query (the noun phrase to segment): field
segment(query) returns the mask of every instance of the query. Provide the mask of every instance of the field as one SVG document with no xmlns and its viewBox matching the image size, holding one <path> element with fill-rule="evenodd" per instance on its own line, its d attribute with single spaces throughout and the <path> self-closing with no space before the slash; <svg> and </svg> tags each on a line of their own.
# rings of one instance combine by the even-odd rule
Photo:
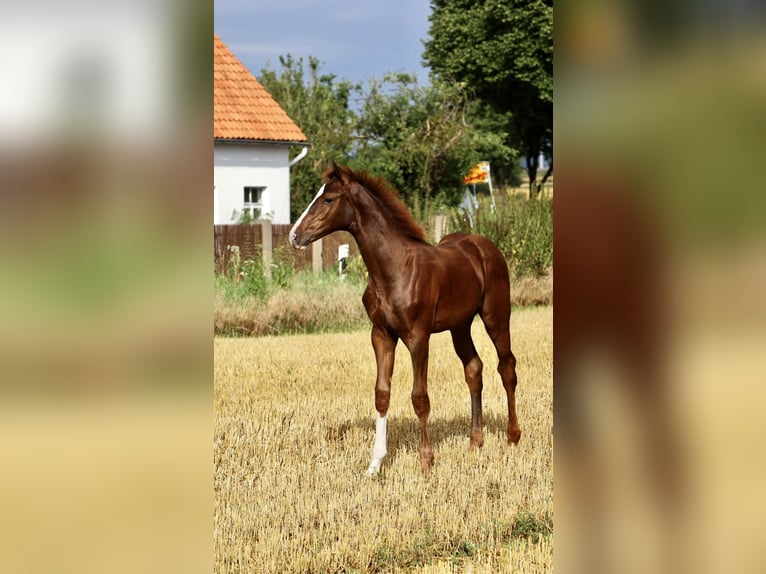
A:
<svg viewBox="0 0 766 574">
<path fill-rule="evenodd" d="M 215 433 L 214 456 L 215 513 L 214 520 L 215 571 L 219 573 L 290 572 L 552 572 L 553 535 L 552 400 L 552 308 L 540 307 L 514 310 L 510 326 L 519 379 L 517 400 L 522 439 L 517 449 L 505 444 L 506 404 L 493 347 L 480 322 L 474 323 L 474 342 L 484 362 L 484 448 L 469 452 L 470 400 L 460 364 L 447 333 L 432 336 L 429 375 L 431 410 L 429 425 L 436 463 L 427 481 L 419 472 L 417 421 L 410 402 L 411 376 L 409 354 L 399 343 L 389 412 L 388 449 L 381 476 L 365 477 L 374 437 L 374 357 L 367 332 L 251 338 L 215 338 Z"/>
</svg>

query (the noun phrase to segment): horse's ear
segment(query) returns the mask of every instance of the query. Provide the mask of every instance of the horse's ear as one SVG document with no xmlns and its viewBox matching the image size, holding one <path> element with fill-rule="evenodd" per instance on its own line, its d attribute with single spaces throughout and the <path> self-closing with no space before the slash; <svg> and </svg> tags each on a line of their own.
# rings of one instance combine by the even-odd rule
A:
<svg viewBox="0 0 766 574">
<path fill-rule="evenodd" d="M 335 176 L 339 178 L 344 185 L 348 185 L 351 180 L 350 173 L 347 167 L 338 166 L 333 160 L 333 165 L 332 170 Z"/>
<path fill-rule="evenodd" d="M 324 179 L 328 181 L 333 178 L 338 178 L 344 185 L 348 185 L 352 179 L 352 173 L 350 169 L 346 167 L 337 165 L 337 164 L 334 160 L 331 165 L 324 171 Z"/>
<path fill-rule="evenodd" d="M 338 167 L 333 160 L 331 164 L 326 167 L 323 173 L 323 177 L 325 181 L 328 181 L 334 177 L 337 177 L 338 171 Z"/>
</svg>

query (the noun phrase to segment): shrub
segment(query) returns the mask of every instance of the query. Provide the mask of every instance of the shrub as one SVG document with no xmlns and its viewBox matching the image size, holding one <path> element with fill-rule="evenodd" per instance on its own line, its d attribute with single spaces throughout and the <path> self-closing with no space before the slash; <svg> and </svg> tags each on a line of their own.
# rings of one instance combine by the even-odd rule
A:
<svg viewBox="0 0 766 574">
<path fill-rule="evenodd" d="M 273 253 L 273 261 L 271 267 L 271 279 L 273 286 L 281 288 L 287 288 L 296 273 L 295 264 L 295 259 L 291 256 L 289 252 L 292 248 L 288 246 L 283 246 L 275 249 Z"/>
<path fill-rule="evenodd" d="M 250 298 L 262 301 L 268 297 L 269 287 L 263 272 L 263 267 L 260 260 L 249 260 L 241 261 L 239 247 L 235 245 L 228 247 L 231 253 L 229 265 L 224 273 L 215 273 L 215 291 L 223 297 L 227 302 L 238 303 Z"/>
<path fill-rule="evenodd" d="M 214 328 L 216 334 L 230 336 L 287 334 L 354 330 L 368 327 L 369 323 L 361 301 L 362 293 L 367 282 L 348 274 L 341 279 L 334 269 L 318 275 L 310 272 L 288 274 L 284 269 L 278 271 L 272 267 L 272 280 L 262 278 L 266 288 L 265 296 L 259 291 L 255 292 L 242 281 L 236 283 L 226 276 L 216 276 L 216 296 L 214 314 Z"/>
<path fill-rule="evenodd" d="M 239 253 L 239 246 L 228 246 L 231 253 L 229 264 L 224 273 L 216 273 L 215 280 L 215 291 L 228 303 L 242 304 L 254 299 L 257 303 L 264 303 L 276 290 L 288 288 L 292 279 L 296 273 L 294 261 L 283 249 L 275 249 L 273 256 L 273 261 L 270 267 L 271 277 L 266 277 L 262 260 L 258 258 L 241 261 Z"/>
<path fill-rule="evenodd" d="M 349 257 L 344 277 L 339 277 L 335 268 L 319 275 L 296 271 L 294 259 L 287 251 L 289 247 L 274 250 L 270 279 L 265 276 L 261 259 L 241 261 L 238 248 L 231 247 L 230 263 L 225 272 L 216 274 L 214 323 L 215 333 L 222 335 L 254 335 L 342 331 L 369 328 L 369 321 L 360 300 L 367 282 L 367 270 L 360 255 L 356 253 Z M 530 201 L 522 198 L 509 198 L 493 210 L 484 201 L 474 215 L 472 222 L 457 213 L 451 217 L 450 231 L 466 231 L 486 236 L 496 243 L 507 260 L 512 274 L 511 297 L 513 306 L 551 305 L 552 285 L 552 202 L 545 198 Z M 430 220 L 433 210 L 424 210 Z"/>
<path fill-rule="evenodd" d="M 455 213 L 451 219 L 451 230 L 456 231 L 463 231 L 486 236 L 496 244 L 508 261 L 512 273 L 516 278 L 544 276 L 553 265 L 553 231 L 552 227 L 553 215 L 552 200 L 545 198 L 530 200 L 514 196 L 506 199 L 492 210 L 487 200 L 481 201 L 471 220 L 463 213 Z"/>
</svg>

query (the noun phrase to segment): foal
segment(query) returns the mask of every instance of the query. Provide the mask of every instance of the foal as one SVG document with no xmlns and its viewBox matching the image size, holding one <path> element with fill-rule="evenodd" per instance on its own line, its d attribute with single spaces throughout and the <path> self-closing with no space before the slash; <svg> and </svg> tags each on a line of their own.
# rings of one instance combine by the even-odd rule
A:
<svg viewBox="0 0 766 574">
<path fill-rule="evenodd" d="M 381 180 L 334 164 L 325 174 L 325 183 L 290 231 L 290 243 L 300 249 L 334 231 L 345 230 L 354 236 L 368 271 L 368 285 L 363 296 L 363 303 L 373 325 L 371 338 L 377 362 L 377 377 L 375 389 L 376 435 L 368 474 L 378 473 L 387 451 L 386 426 L 396 343 L 401 339 L 411 354 L 414 379 L 411 400 L 420 425 L 420 461 L 422 470 L 427 473 L 433 461 L 433 453 L 427 427 L 430 405 L 427 389 L 429 338 L 432 333 L 450 330 L 456 353 L 462 361 L 471 399 L 472 413 L 470 447 L 481 447 L 484 440 L 482 426 L 482 364 L 471 338 L 472 319 L 479 314 L 498 354 L 500 375 L 507 394 L 508 406 L 507 441 L 517 445 L 521 435 L 515 410 L 516 360 L 511 351 L 509 325 L 511 307 L 508 267 L 499 249 L 487 238 L 461 233 L 449 234 L 436 246 L 430 245 L 396 193 Z"/>
</svg>

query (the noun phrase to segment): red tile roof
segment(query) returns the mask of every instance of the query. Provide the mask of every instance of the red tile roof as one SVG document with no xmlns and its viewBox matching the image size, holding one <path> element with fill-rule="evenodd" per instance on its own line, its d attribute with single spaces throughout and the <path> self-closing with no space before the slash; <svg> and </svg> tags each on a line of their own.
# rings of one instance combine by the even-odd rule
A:
<svg viewBox="0 0 766 574">
<path fill-rule="evenodd" d="M 218 36 L 214 34 L 214 138 L 264 141 L 307 142 L 308 140 L 299 127 L 293 122 L 279 105 Z"/>
</svg>

